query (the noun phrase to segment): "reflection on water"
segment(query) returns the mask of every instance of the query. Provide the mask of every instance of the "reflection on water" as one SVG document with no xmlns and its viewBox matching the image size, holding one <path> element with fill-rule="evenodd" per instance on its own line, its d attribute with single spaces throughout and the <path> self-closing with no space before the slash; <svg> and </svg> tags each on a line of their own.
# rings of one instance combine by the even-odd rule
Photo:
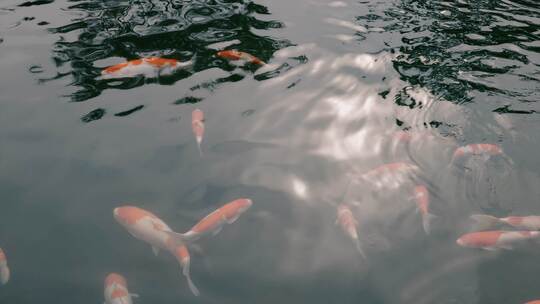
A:
<svg viewBox="0 0 540 304">
<path fill-rule="evenodd" d="M 280 29 L 284 24 L 274 20 L 259 20 L 258 16 L 270 14 L 266 7 L 251 2 L 218 0 L 214 1 L 79 1 L 66 9 L 81 16 L 69 24 L 49 29 L 54 34 L 68 34 L 55 43 L 53 60 L 59 68 L 69 63 L 70 67 L 63 74 L 74 78 L 72 85 L 83 88 L 71 94 L 72 101 L 84 101 L 96 96 L 106 89 L 119 89 L 124 90 L 155 82 L 164 85 L 172 85 L 196 72 L 216 68 L 232 72 L 234 68 L 224 60 L 215 56 L 216 52 L 224 47 L 240 49 L 253 54 L 265 61 L 269 59 L 275 51 L 290 44 L 285 40 L 273 39 L 269 36 L 257 35 L 254 30 Z M 193 67 L 183 69 L 171 76 L 162 76 L 157 79 L 146 79 L 138 78 L 121 81 L 105 81 L 98 78 L 103 68 L 122 60 L 130 60 L 151 56 L 166 57 L 184 62 L 193 61 Z M 244 77 L 239 78 L 227 77 L 216 80 L 218 82 L 237 81 Z"/>
<path fill-rule="evenodd" d="M 537 204 L 540 164 L 537 157 L 539 126 L 536 120 L 540 67 L 540 11 L 535 1 L 340 1 L 306 0 L 289 2 L 222 0 L 9 1 L 0 12 L 0 53 L 0 79 L 0 99 L 4 100 L 0 130 L 4 147 L 0 156 L 0 192 L 7 205 L 0 219 L 0 246 L 8 252 L 13 279 L 0 290 L 0 302 L 35 303 L 31 290 L 38 290 L 42 302 L 66 303 L 102 300 L 102 280 L 111 272 L 121 273 L 141 298 L 135 302 L 246 303 L 303 302 L 386 303 L 522 303 L 540 296 L 536 283 L 538 245 L 533 243 L 511 252 L 490 252 L 458 247 L 455 239 L 475 229 L 470 214 L 485 214 L 497 216 L 540 214 Z M 201 289 L 201 297 L 193 297 L 181 278 L 173 257 L 153 256 L 148 247 L 131 239 L 115 224 L 110 212 L 125 202 L 157 213 L 176 231 L 187 231 L 193 223 L 221 205 L 238 197 L 251 197 L 254 206 L 217 238 L 203 238 L 191 249 L 191 274 Z M 100 77 L 103 68 L 126 61 L 155 56 L 193 63 L 169 75 L 141 76 L 111 79 Z M 216 56 L 218 50 L 237 49 L 259 57 L 266 65 L 240 64 Z M 194 107 L 204 110 L 204 138 L 200 157 L 190 123 Z M 457 160 L 455 150 L 477 142 L 500 146 L 505 153 L 466 153 Z M 345 206 L 351 214 L 339 228 L 338 206 Z M 428 197 L 428 201 L 419 200 L 419 189 Z"/>
</svg>

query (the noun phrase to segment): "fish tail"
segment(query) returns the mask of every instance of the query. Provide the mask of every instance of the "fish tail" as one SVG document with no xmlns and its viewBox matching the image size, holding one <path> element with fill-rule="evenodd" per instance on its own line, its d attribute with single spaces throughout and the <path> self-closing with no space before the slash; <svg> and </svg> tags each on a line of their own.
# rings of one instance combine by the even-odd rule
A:
<svg viewBox="0 0 540 304">
<path fill-rule="evenodd" d="M 422 216 L 422 225 L 425 232 L 428 236 L 431 232 L 431 224 L 433 221 L 437 216 L 434 215 L 429 213 L 426 213 L 426 214 Z"/>
<path fill-rule="evenodd" d="M 10 275 L 10 270 L 7 265 L 3 265 L 5 266 L 0 267 L 0 284 L 5 285 L 9 281 Z"/>
<path fill-rule="evenodd" d="M 357 251 L 358 251 L 362 258 L 366 260 L 367 259 L 367 255 L 365 253 L 362 247 L 359 239 L 357 238 L 354 239 L 354 240 Z"/>
<path fill-rule="evenodd" d="M 479 214 L 474 214 L 476 215 L 471 215 L 471 219 L 475 221 L 476 225 L 477 225 L 476 230 L 484 230 L 492 227 L 499 223 L 500 223 L 500 219 L 497 218 L 489 215 Z"/>
<path fill-rule="evenodd" d="M 201 146 L 201 142 L 199 141 L 197 141 L 197 145 L 200 157 L 203 157 L 203 154 Z"/>
<path fill-rule="evenodd" d="M 199 296 L 200 294 L 199 290 L 193 282 L 190 275 L 190 260 L 188 259 L 182 263 L 182 267 L 183 267 L 182 273 L 186 278 L 190 289 L 195 296 Z"/>
</svg>

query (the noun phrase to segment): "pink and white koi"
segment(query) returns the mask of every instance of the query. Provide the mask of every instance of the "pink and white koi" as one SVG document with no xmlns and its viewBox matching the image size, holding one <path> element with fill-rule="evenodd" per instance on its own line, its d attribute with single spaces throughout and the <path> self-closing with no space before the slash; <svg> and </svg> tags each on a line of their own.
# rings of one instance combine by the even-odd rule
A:
<svg viewBox="0 0 540 304">
<path fill-rule="evenodd" d="M 184 239 L 191 241 L 198 239 L 203 236 L 210 233 L 215 235 L 220 232 L 225 224 L 232 224 L 239 218 L 241 214 L 248 210 L 252 206 L 253 202 L 249 199 L 244 198 L 240 198 L 226 204 L 208 215 L 201 220 L 187 232 L 183 235 Z"/>
<path fill-rule="evenodd" d="M 103 69 L 101 76 L 102 79 L 108 79 L 132 77 L 143 75 L 147 77 L 155 77 L 159 75 L 168 75 L 172 74 L 179 69 L 191 65 L 191 62 L 181 62 L 175 59 L 169 59 L 157 57 L 148 57 L 146 58 L 137 59 L 121 63 Z"/>
<path fill-rule="evenodd" d="M 258 65 L 262 65 L 266 64 L 263 61 L 256 57 L 248 53 L 236 50 L 225 50 L 217 52 L 217 56 L 219 57 L 233 61 L 241 61 L 245 63 L 250 63 Z"/>
<path fill-rule="evenodd" d="M 539 237 L 540 233 L 539 231 L 483 231 L 479 232 L 475 232 L 466 234 L 460 237 L 456 242 L 459 245 L 463 247 L 478 248 L 489 250 L 505 249 L 509 250 L 513 248 L 515 244 Z"/>
<path fill-rule="evenodd" d="M 340 204 L 337 209 L 337 215 L 336 224 L 339 224 L 344 232 L 352 239 L 358 251 L 362 258 L 366 259 L 367 257 L 363 250 L 358 237 L 357 228 L 357 222 L 353 215 L 352 211 L 348 206 L 344 204 Z"/>
<path fill-rule="evenodd" d="M 502 218 L 498 218 L 493 216 L 481 214 L 475 214 L 470 217 L 479 224 L 478 229 L 486 229 L 494 226 L 498 224 L 506 224 L 518 229 L 533 230 L 540 230 L 540 216 L 511 216 Z"/>
<path fill-rule="evenodd" d="M 105 300 L 105 304 L 132 304 L 132 297 L 139 297 L 135 294 L 130 294 L 127 287 L 127 283 L 124 277 L 116 273 L 110 273 L 105 280 L 104 292 Z"/>
<path fill-rule="evenodd" d="M 190 275 L 190 259 L 189 252 L 182 234 L 174 233 L 170 227 L 155 215 L 150 212 L 140 208 L 132 206 L 122 206 L 114 209 L 114 217 L 132 236 L 151 245 L 154 253 L 157 255 L 160 249 L 167 250 L 173 254 L 183 268 L 183 274 L 186 278 L 189 286 L 194 295 L 199 295 L 199 291 L 192 281 Z"/>
<path fill-rule="evenodd" d="M 452 159 L 454 161 L 466 155 L 484 155 L 488 157 L 496 155 L 504 155 L 503 151 L 500 146 L 493 144 L 482 143 L 478 144 L 471 144 L 457 148 L 454 153 Z"/>
<path fill-rule="evenodd" d="M 7 263 L 7 258 L 4 251 L 0 248 L 0 284 L 3 285 L 7 284 L 10 278 L 10 270 Z"/>
<path fill-rule="evenodd" d="M 429 210 L 430 201 L 428 189 L 423 185 L 419 185 L 414 188 L 414 196 L 416 203 L 417 207 L 422 217 L 422 225 L 425 233 L 429 235 L 431 230 L 431 222 L 437 217 L 430 213 Z"/>
<path fill-rule="evenodd" d="M 202 152 L 201 145 L 203 138 L 205 129 L 204 120 L 204 113 L 203 111 L 199 109 L 195 109 L 192 113 L 192 130 L 195 136 L 198 145 L 198 149 L 201 156 L 202 156 Z"/>
</svg>

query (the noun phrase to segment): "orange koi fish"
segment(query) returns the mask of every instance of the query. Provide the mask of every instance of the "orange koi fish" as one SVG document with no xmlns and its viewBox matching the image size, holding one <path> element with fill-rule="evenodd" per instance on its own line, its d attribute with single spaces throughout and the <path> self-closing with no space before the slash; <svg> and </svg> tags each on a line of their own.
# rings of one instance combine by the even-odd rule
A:
<svg viewBox="0 0 540 304">
<path fill-rule="evenodd" d="M 205 128 L 204 123 L 204 115 L 203 111 L 199 109 L 195 109 L 192 113 L 192 129 L 196 139 L 198 145 L 198 149 L 201 156 L 202 156 L 201 144 L 202 142 Z"/>
<path fill-rule="evenodd" d="M 154 77 L 158 75 L 170 75 L 180 68 L 185 67 L 191 64 L 191 62 L 181 62 L 175 59 L 169 59 L 157 57 L 150 57 L 133 60 L 107 67 L 102 72 L 102 79 L 108 79 L 130 77 L 141 75 L 149 77 Z"/>
<path fill-rule="evenodd" d="M 534 300 L 532 301 L 527 302 L 524 304 L 540 304 L 540 300 Z"/>
<path fill-rule="evenodd" d="M 7 284 L 10 278 L 10 270 L 7 264 L 7 258 L 3 250 L 0 247 L 0 284 L 3 285 Z"/>
<path fill-rule="evenodd" d="M 485 229 L 494 226 L 498 224 L 505 224 L 519 229 L 530 230 L 540 230 L 540 216 L 513 216 L 501 218 L 494 217 L 489 215 L 479 214 L 470 216 L 475 221 L 480 225 L 479 229 Z"/>
<path fill-rule="evenodd" d="M 357 227 L 357 222 L 354 217 L 352 212 L 348 206 L 344 204 L 340 204 L 337 209 L 337 215 L 336 224 L 339 224 L 345 233 L 353 240 L 358 251 L 361 256 L 366 260 L 367 257 L 362 248 L 359 240 L 356 227 Z"/>
<path fill-rule="evenodd" d="M 137 207 L 129 206 L 114 208 L 114 217 L 132 236 L 151 245 L 154 253 L 157 255 L 160 249 L 167 250 L 172 253 L 179 262 L 183 269 L 183 274 L 186 278 L 189 286 L 194 295 L 198 296 L 199 292 L 197 288 L 193 283 L 190 276 L 190 256 L 182 235 L 174 232 L 166 223 L 150 212 Z"/>
<path fill-rule="evenodd" d="M 430 229 L 431 223 L 436 216 L 429 212 L 429 206 L 430 202 L 428 189 L 424 185 L 419 185 L 414 188 L 414 196 L 417 206 L 417 207 L 420 212 L 422 216 L 422 225 L 424 230 L 426 234 L 430 235 Z"/>
<path fill-rule="evenodd" d="M 120 275 L 115 273 L 111 273 L 106 277 L 105 281 L 104 292 L 105 300 L 105 304 L 132 304 L 132 297 L 138 297 L 138 295 L 129 293 L 127 287 L 127 283 L 124 277 Z"/>
<path fill-rule="evenodd" d="M 488 156 L 497 155 L 502 155 L 503 151 L 498 145 L 492 144 L 480 143 L 482 144 L 471 144 L 457 148 L 453 155 L 452 161 L 453 161 L 466 155 L 484 155 Z"/>
<path fill-rule="evenodd" d="M 204 235 L 210 233 L 215 235 L 220 232 L 225 224 L 232 224 L 239 218 L 241 214 L 248 210 L 252 206 L 253 202 L 249 199 L 241 198 L 228 203 L 208 215 L 201 220 L 187 232 L 182 236 L 187 240 L 192 241 L 198 239 Z"/>
<path fill-rule="evenodd" d="M 251 63 L 253 64 L 262 65 L 266 64 L 263 61 L 256 57 L 250 54 L 236 50 L 225 50 L 217 52 L 217 56 L 219 57 L 234 61 L 242 60 L 242 61 Z"/>
<path fill-rule="evenodd" d="M 508 250 L 513 249 L 514 244 L 530 239 L 536 238 L 540 235 L 540 231 L 484 231 L 480 232 L 469 233 L 462 236 L 456 241 L 457 244 L 464 247 L 479 248 L 487 250 L 508 249 Z"/>
</svg>

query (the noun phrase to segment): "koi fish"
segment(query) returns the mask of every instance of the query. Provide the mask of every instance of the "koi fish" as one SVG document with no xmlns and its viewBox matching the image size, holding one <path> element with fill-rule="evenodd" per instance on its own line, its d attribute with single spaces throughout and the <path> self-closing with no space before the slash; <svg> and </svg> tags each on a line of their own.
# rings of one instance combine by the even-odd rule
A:
<svg viewBox="0 0 540 304">
<path fill-rule="evenodd" d="M 202 156 L 201 144 L 202 142 L 205 128 L 204 123 L 204 115 L 203 111 L 199 109 L 195 109 L 192 113 L 192 129 L 196 139 L 198 145 L 198 149 L 201 156 Z"/>
<path fill-rule="evenodd" d="M 429 206 L 430 202 L 429 197 L 429 191 L 424 185 L 419 185 L 414 188 L 414 196 L 417 206 L 417 207 L 420 212 L 422 216 L 422 225 L 424 230 L 426 234 L 430 235 L 430 230 L 431 222 L 437 217 L 429 212 Z"/>
<path fill-rule="evenodd" d="M 489 215 L 477 214 L 470 217 L 474 220 L 480 225 L 479 229 L 485 229 L 494 226 L 498 224 L 506 224 L 519 229 L 532 230 L 540 230 L 540 216 L 513 216 L 501 218 L 494 217 Z"/>
<path fill-rule="evenodd" d="M 362 248 L 359 240 L 356 227 L 357 227 L 357 222 L 354 217 L 352 212 L 348 206 L 344 204 L 340 204 L 337 209 L 337 215 L 336 224 L 339 224 L 344 232 L 353 240 L 358 251 L 362 258 L 366 259 L 367 257 Z"/>
<path fill-rule="evenodd" d="M 192 241 L 198 239 L 204 235 L 210 233 L 214 235 L 220 232 L 225 224 L 232 224 L 239 218 L 241 214 L 248 210 L 253 204 L 250 199 L 241 198 L 228 203 L 208 215 L 201 220 L 187 232 L 183 236 L 185 240 Z"/>
<path fill-rule="evenodd" d="M 462 236 L 455 242 L 462 247 L 481 248 L 487 250 L 507 249 L 508 250 L 513 249 L 514 244 L 531 239 L 536 238 L 540 235 L 540 231 L 484 231 L 480 232 L 469 233 Z"/>
<path fill-rule="evenodd" d="M 540 300 L 534 300 L 532 301 L 527 302 L 524 304 L 540 304 Z"/>
<path fill-rule="evenodd" d="M 149 57 L 147 58 L 137 59 L 121 63 L 105 68 L 102 72 L 102 79 L 108 79 L 130 77 L 141 75 L 149 77 L 154 77 L 158 75 L 170 75 L 180 68 L 185 67 L 191 64 L 191 62 L 181 62 L 175 59 L 169 59 L 157 57 Z"/>
<path fill-rule="evenodd" d="M 7 264 L 7 258 L 3 250 L 0 247 L 0 284 L 3 285 L 7 284 L 10 278 L 10 270 Z"/>
<path fill-rule="evenodd" d="M 452 160 L 453 161 L 466 155 L 486 155 L 487 157 L 495 155 L 500 155 L 504 154 L 502 149 L 498 145 L 492 144 L 480 143 L 482 144 L 470 144 L 465 146 L 459 147 L 456 149 L 453 155 Z"/>
<path fill-rule="evenodd" d="M 251 63 L 253 64 L 262 65 L 266 64 L 263 61 L 256 57 L 248 53 L 236 50 L 225 50 L 217 52 L 217 56 L 219 57 L 234 61 L 242 60 L 242 61 Z"/>
<path fill-rule="evenodd" d="M 127 287 L 127 283 L 124 277 L 116 273 L 110 273 L 105 280 L 104 292 L 105 300 L 105 304 L 132 304 L 132 297 L 138 297 L 138 295 L 129 293 Z"/>
<path fill-rule="evenodd" d="M 183 268 L 183 274 L 186 278 L 189 286 L 193 294 L 198 296 L 199 292 L 197 288 L 193 283 L 190 276 L 190 258 L 189 253 L 184 241 L 183 235 L 178 233 L 173 232 L 169 226 L 155 215 L 150 212 L 134 206 L 122 206 L 114 209 L 114 217 L 132 236 L 151 245 L 155 255 L 158 255 L 160 249 L 167 250 L 173 254 Z"/>
</svg>

